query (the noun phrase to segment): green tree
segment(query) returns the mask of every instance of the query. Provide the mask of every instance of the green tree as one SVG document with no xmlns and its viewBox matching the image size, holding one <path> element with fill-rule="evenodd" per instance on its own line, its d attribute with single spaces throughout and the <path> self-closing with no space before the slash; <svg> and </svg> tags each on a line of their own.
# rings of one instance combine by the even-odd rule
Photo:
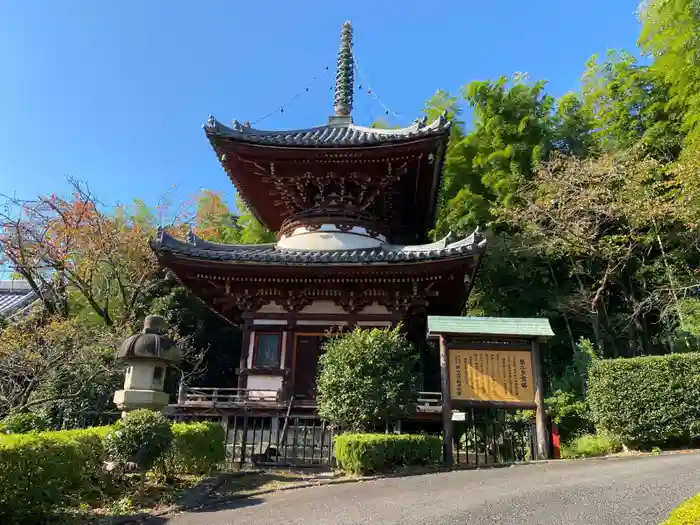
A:
<svg viewBox="0 0 700 525">
<path fill-rule="evenodd" d="M 258 244 L 276 241 L 275 235 L 265 228 L 253 215 L 245 204 L 236 196 L 234 203 L 234 208 L 238 213 L 232 212 L 220 194 L 209 190 L 203 190 L 195 201 L 196 212 L 195 217 L 195 224 L 198 236 L 211 241 L 229 244 Z"/>
<path fill-rule="evenodd" d="M 491 208 L 496 205 L 509 205 L 519 185 L 530 178 L 535 168 L 551 148 L 552 136 L 554 99 L 544 93 L 544 81 L 529 83 L 525 75 L 515 75 L 512 79 L 504 76 L 496 81 L 479 81 L 468 84 L 462 90 L 462 97 L 473 110 L 473 125 L 471 130 L 462 136 L 457 133 L 450 138 L 454 145 L 450 147 L 446 163 L 449 168 L 449 174 L 446 178 L 445 195 L 438 228 L 443 233 L 449 230 L 465 232 L 478 224 L 485 225 L 494 219 Z"/>
<path fill-rule="evenodd" d="M 594 126 L 594 117 L 589 109 L 585 105 L 583 98 L 578 92 L 568 92 L 557 100 L 555 112 L 553 116 L 553 126 L 551 150 L 580 157 L 584 157 L 590 154 L 596 146 L 593 132 Z"/>
<path fill-rule="evenodd" d="M 121 337 L 108 328 L 84 323 L 75 318 L 44 318 L 39 314 L 10 325 L 0 332 L 0 415 L 25 411 L 38 411 L 48 416 L 52 423 L 66 422 L 69 427 L 88 411 L 102 411 L 110 404 L 112 394 L 123 377 L 121 371 L 114 363 L 114 350 Z"/>
<path fill-rule="evenodd" d="M 696 0 L 651 0 L 643 4 L 640 14 L 642 29 L 639 40 L 640 48 L 653 59 L 650 69 L 664 79 L 669 89 L 668 108 L 680 116 L 682 120 L 683 129 L 692 145 L 700 138 L 700 62 L 700 47 L 698 43 L 698 35 L 700 31 L 700 3 Z"/>
<path fill-rule="evenodd" d="M 682 141 L 679 117 L 668 108 L 669 86 L 661 75 L 652 67 L 639 65 L 636 58 L 629 53 L 610 51 L 604 61 L 599 62 L 597 54 L 590 58 L 586 65 L 586 70 L 583 77 L 583 98 L 585 110 L 596 123 L 594 135 L 600 150 L 609 152 L 620 151 L 631 148 L 642 141 L 648 152 L 667 162 L 676 159 L 680 152 Z"/>
<path fill-rule="evenodd" d="M 358 328 L 346 334 L 332 337 L 324 344 L 324 353 L 320 359 L 320 370 L 317 381 L 319 414 L 332 424 L 349 431 L 372 431 L 380 424 L 407 416 L 415 409 L 419 383 L 416 372 L 418 365 L 418 354 L 399 327 L 393 329 L 377 329 L 365 330 Z"/>
</svg>

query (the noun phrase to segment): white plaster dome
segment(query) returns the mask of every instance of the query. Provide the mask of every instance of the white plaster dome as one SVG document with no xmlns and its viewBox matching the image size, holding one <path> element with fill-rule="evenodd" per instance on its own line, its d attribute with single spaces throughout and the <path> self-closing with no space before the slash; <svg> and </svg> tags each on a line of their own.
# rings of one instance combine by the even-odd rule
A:
<svg viewBox="0 0 700 525">
<path fill-rule="evenodd" d="M 301 251 L 305 250 L 317 251 L 357 250 L 378 248 L 387 243 L 386 239 L 382 234 L 372 236 L 364 227 L 358 226 L 342 230 L 336 224 L 324 224 L 317 228 L 309 229 L 304 226 L 296 227 L 291 234 L 282 236 L 277 243 L 277 248 L 289 250 Z"/>
</svg>

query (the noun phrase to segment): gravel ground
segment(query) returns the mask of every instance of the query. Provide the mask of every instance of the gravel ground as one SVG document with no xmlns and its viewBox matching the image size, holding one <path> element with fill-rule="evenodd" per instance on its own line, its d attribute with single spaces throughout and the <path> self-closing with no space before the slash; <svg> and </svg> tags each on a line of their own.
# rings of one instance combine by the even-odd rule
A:
<svg viewBox="0 0 700 525">
<path fill-rule="evenodd" d="M 374 524 L 467 525 L 561 525 L 658 525 L 676 505 L 700 491 L 700 454 L 687 454 L 557 462 L 477 471 L 464 471 L 371 481 L 362 483 L 324 486 L 274 493 L 166 518 L 156 518 L 148 525 L 214 525 L 239 524 L 265 525 L 308 524 L 329 525 Z"/>
</svg>

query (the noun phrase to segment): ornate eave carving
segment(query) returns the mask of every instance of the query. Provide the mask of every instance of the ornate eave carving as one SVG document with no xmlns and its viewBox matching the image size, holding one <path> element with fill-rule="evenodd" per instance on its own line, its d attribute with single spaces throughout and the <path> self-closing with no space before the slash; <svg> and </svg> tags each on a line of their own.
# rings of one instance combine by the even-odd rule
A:
<svg viewBox="0 0 700 525">
<path fill-rule="evenodd" d="M 287 283 L 276 286 L 261 283 L 258 287 L 248 284 L 245 288 L 239 289 L 232 287 L 230 281 L 215 285 L 215 289 L 210 289 L 209 295 L 216 306 L 228 311 L 235 309 L 241 312 L 254 313 L 267 304 L 274 302 L 288 313 L 297 313 L 316 301 L 331 301 L 351 316 L 374 304 L 384 306 L 388 311 L 404 314 L 411 308 L 426 307 L 431 297 L 438 296 L 434 286 L 439 281 L 435 278 L 421 279 L 396 279 L 391 282 L 369 284 L 360 282 L 346 284 L 342 288 L 332 287 L 322 283 L 303 283 L 295 285 Z"/>
<path fill-rule="evenodd" d="M 280 210 L 280 215 L 286 220 L 282 229 L 289 229 L 289 223 L 311 222 L 318 217 L 341 219 L 350 219 L 354 222 L 367 222 L 375 230 L 381 230 L 392 214 L 392 198 L 390 188 L 401 180 L 412 168 L 417 170 L 422 158 L 421 153 L 360 165 L 337 165 L 333 167 L 319 163 L 312 165 L 299 165 L 298 169 L 292 169 L 287 165 L 279 170 L 276 161 L 264 162 L 242 157 L 238 158 L 246 170 L 274 188 L 270 193 L 274 206 Z"/>
</svg>

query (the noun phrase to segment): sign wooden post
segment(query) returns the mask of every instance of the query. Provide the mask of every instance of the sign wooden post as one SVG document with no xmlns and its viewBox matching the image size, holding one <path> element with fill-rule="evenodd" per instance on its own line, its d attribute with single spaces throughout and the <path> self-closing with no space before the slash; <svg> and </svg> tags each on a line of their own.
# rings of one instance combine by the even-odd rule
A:
<svg viewBox="0 0 700 525">
<path fill-rule="evenodd" d="M 439 336 L 440 348 L 441 387 L 442 393 L 442 413 L 443 435 L 443 441 L 444 461 L 447 466 L 452 466 L 453 460 L 453 428 L 451 404 L 451 395 L 449 361 L 449 354 L 447 344 L 445 337 Z"/>
<path fill-rule="evenodd" d="M 549 453 L 548 439 L 544 399 L 544 387 L 540 360 L 539 345 L 537 340 L 532 340 L 532 358 L 535 394 L 536 414 L 537 460 L 548 459 Z"/>
</svg>

